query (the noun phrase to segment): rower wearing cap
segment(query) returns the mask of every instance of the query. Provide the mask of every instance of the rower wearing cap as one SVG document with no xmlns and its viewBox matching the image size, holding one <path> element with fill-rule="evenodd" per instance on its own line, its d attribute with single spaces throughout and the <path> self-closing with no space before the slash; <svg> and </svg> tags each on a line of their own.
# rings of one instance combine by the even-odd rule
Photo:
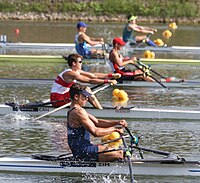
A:
<svg viewBox="0 0 200 183">
<path fill-rule="evenodd" d="M 69 91 L 71 86 L 78 81 L 80 82 L 94 84 L 101 84 L 105 83 L 116 84 L 117 82 L 116 80 L 111 78 L 117 78 L 121 77 L 121 75 L 117 73 L 118 74 L 108 73 L 110 74 L 98 73 L 94 73 L 86 72 L 81 69 L 82 67 L 82 56 L 77 54 L 71 54 L 67 57 L 63 58 L 66 59 L 68 64 L 70 68 L 65 70 L 58 75 L 54 82 L 51 90 L 50 99 L 51 102 L 54 107 L 59 107 L 66 104 L 70 102 L 70 98 Z M 95 108 L 102 109 L 102 107 L 97 98 L 93 95 L 89 97 L 89 101 Z M 87 89 L 90 93 L 92 91 L 91 90 L 88 86 Z"/>
<path fill-rule="evenodd" d="M 124 58 L 119 52 L 126 43 L 120 38 L 119 39 L 118 37 L 113 39 L 113 48 L 110 53 L 109 55 L 110 63 L 112 71 L 112 72 L 116 73 L 120 73 L 122 76 L 119 80 L 119 81 L 128 80 L 139 80 L 150 81 L 154 81 L 151 77 L 147 76 L 146 77 L 142 71 L 138 69 L 133 71 L 127 70 L 126 70 L 124 66 L 128 64 L 135 64 L 135 62 L 137 59 L 135 57 L 131 58 Z"/>
<path fill-rule="evenodd" d="M 70 87 L 71 105 L 69 111 L 68 109 L 67 118 L 68 142 L 70 148 L 72 152 L 74 157 L 80 160 L 89 161 L 102 161 L 100 162 L 112 161 L 120 159 L 123 159 L 123 150 L 117 149 L 119 150 L 109 152 L 101 153 L 100 152 L 108 151 L 113 149 L 105 145 L 96 145 L 90 142 L 90 135 L 93 135 L 95 137 L 102 137 L 106 135 L 113 133 L 111 132 L 116 132 L 123 133 L 122 127 L 127 127 L 126 121 L 122 119 L 118 120 L 112 120 L 98 119 L 90 114 L 86 112 L 86 111 L 83 107 L 86 103 L 91 94 L 86 91 L 85 87 L 77 83 L 75 83 Z"/>
<path fill-rule="evenodd" d="M 87 46 L 87 44 L 94 46 L 98 44 L 104 44 L 104 39 L 102 38 L 92 38 L 87 35 L 86 32 L 88 25 L 83 22 L 79 22 L 77 25 L 78 34 L 75 37 L 75 47 L 77 52 L 81 55 L 86 58 L 97 58 L 102 57 L 102 59 L 104 55 L 104 51 L 102 50 L 92 49 L 90 50 Z"/>
<path fill-rule="evenodd" d="M 136 44 L 138 42 L 142 42 L 144 40 L 148 45 L 156 47 L 157 45 L 145 35 L 136 35 L 138 36 L 133 35 L 134 31 L 137 32 L 147 34 L 154 34 L 154 32 L 157 32 L 157 29 L 155 29 L 147 27 L 137 25 L 136 21 L 138 17 L 137 16 L 129 15 L 127 18 L 128 22 L 125 26 L 123 32 L 123 41 L 127 43 L 128 41 L 131 44 Z"/>
</svg>

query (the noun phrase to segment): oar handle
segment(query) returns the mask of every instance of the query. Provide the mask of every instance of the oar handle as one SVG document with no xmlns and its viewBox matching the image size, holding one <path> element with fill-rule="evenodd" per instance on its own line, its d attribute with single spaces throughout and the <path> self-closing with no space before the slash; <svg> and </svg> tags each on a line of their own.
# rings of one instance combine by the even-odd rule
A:
<svg viewBox="0 0 200 183">
<path fill-rule="evenodd" d="M 140 58 L 137 58 L 137 62 L 138 64 L 147 68 L 148 68 L 148 66 L 140 61 Z M 165 77 L 157 72 L 151 68 L 150 69 L 151 71 L 156 74 L 160 77 L 165 79 L 167 77 Z"/>
<path fill-rule="evenodd" d="M 154 77 L 150 75 L 148 76 L 151 77 L 153 79 L 159 84 L 166 89 L 170 90 L 169 89 L 169 88 L 164 85 L 164 84 L 159 81 Z M 143 72 L 144 72 L 143 69 L 141 69 L 138 65 L 134 64 L 133 63 L 134 66 Z"/>
</svg>

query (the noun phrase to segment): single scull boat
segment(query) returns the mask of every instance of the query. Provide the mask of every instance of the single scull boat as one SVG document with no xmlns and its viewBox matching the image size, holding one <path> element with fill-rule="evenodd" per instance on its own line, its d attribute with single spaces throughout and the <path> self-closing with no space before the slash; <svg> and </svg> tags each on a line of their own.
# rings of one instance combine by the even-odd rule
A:
<svg viewBox="0 0 200 183">
<path fill-rule="evenodd" d="M 19 158 L 11 157 L 0 157 L 0 171 L 17 172 L 54 173 L 77 173 L 82 174 L 80 173 L 111 174 L 122 174 L 129 175 L 129 169 L 128 165 L 126 161 L 116 162 L 96 162 L 76 161 L 72 158 L 68 157 L 69 158 L 63 158 L 59 160 L 45 160 L 44 158 L 40 159 L 38 155 L 37 156 L 27 157 L 17 157 Z M 173 159 L 139 159 L 137 160 L 132 160 L 132 164 L 134 175 L 146 175 L 167 176 L 200 176 L 200 161 L 185 161 Z"/>
<path fill-rule="evenodd" d="M 0 78 L 0 83 L 3 84 L 23 84 L 30 85 L 34 84 L 41 85 L 52 85 L 52 84 L 54 80 L 52 79 L 37 79 L 19 78 Z M 186 80 L 181 80 L 177 79 L 177 80 L 169 82 L 160 82 L 163 83 L 166 87 L 171 88 L 200 88 L 200 81 Z M 136 81 L 124 81 L 120 83 L 118 83 L 114 86 L 119 87 L 117 86 L 124 87 L 160 87 L 160 85 L 158 83 L 154 82 Z"/>
<path fill-rule="evenodd" d="M 106 107 L 105 106 L 103 110 L 96 109 L 92 107 L 85 107 L 86 110 L 91 114 L 97 117 L 104 118 L 112 118 L 139 119 L 180 119 L 184 120 L 188 119 L 199 120 L 200 118 L 200 111 L 198 110 L 183 110 L 172 107 L 167 109 L 161 108 L 154 108 L 132 107 L 126 107 L 119 109 L 112 107 Z M 14 103 L 0 104 L 0 115 L 12 114 L 13 113 L 19 112 L 25 115 L 27 114 L 32 116 L 34 117 L 43 115 L 55 109 L 54 107 L 50 106 L 44 106 L 47 104 L 42 102 L 36 102 L 38 103 L 33 103 L 22 105 L 17 105 Z M 50 114 L 49 116 L 57 117 L 61 117 L 65 118 L 66 116 L 66 110 L 68 109 L 63 109 L 56 112 Z"/>
</svg>

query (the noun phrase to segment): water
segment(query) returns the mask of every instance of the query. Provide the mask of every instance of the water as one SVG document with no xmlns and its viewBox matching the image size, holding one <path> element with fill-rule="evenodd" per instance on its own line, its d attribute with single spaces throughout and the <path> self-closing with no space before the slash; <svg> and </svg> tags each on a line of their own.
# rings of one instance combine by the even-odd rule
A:
<svg viewBox="0 0 200 183">
<path fill-rule="evenodd" d="M 0 133 L 1 137 L 0 144 L 0 156 L 28 156 L 34 153 L 50 153 L 58 154 L 68 152 L 69 150 L 66 137 L 66 129 L 63 124 L 66 119 L 43 118 L 41 121 L 33 122 L 30 116 L 23 116 L 19 113 L 5 116 L 0 116 Z M 141 145 L 149 148 L 170 151 L 188 159 L 195 160 L 199 160 L 200 154 L 200 123 L 197 121 L 187 120 L 183 121 L 177 120 L 153 120 L 149 121 L 143 120 L 127 120 L 129 127 L 135 134 L 142 135 L 141 141 Z M 17 41 L 26 42 L 73 42 L 74 33 L 76 31 L 74 23 L 42 23 L 20 22 L 0 22 L 1 34 L 7 34 L 8 40 L 13 42 Z M 191 89 L 173 89 L 167 91 L 161 87 L 155 88 L 146 88 L 144 87 L 134 88 L 127 87 L 123 89 L 127 92 L 129 97 L 128 106 L 169 107 L 186 107 L 192 109 L 200 109 L 200 103 L 199 88 Z M 87 182 L 129 182 L 129 177 L 112 176 L 102 175 L 70 175 L 18 174 L 14 174 L 0 173 L 0 182 L 29 183 L 33 183 L 38 182 L 42 183 Z M 63 63 L 22 63 L 0 62 L 0 77 L 9 78 L 45 78 L 54 79 L 67 65 Z M 43 100 L 49 98 L 49 94 L 51 87 L 50 85 L 32 84 L 11 84 L 7 83 L 0 86 L 0 103 L 16 100 L 20 102 Z M 200 80 L 200 66 L 189 66 L 154 65 L 153 69 L 166 76 L 173 76 L 186 79 L 196 80 Z M 199 46 L 199 26 L 183 26 L 179 25 L 176 35 L 169 44 L 178 45 Z M 116 36 L 120 36 L 123 24 L 89 24 L 88 33 L 92 36 L 99 35 L 107 38 L 106 41 L 111 42 L 112 38 Z M 136 176 L 137 182 L 199 182 L 199 178 L 183 177 Z M 103 105 L 112 105 L 111 94 L 114 88 L 111 87 L 102 92 L 97 93 L 97 96 Z M 94 65 L 96 66 L 87 68 L 97 72 L 105 72 L 106 66 Z M 195 58 L 199 57 L 199 54 L 179 54 L 178 56 L 184 58 L 186 57 Z M 165 29 L 167 25 L 153 25 L 159 29 L 158 35 Z M 20 28 L 20 38 L 15 37 L 14 28 Z M 96 138 L 91 138 L 95 143 L 100 141 Z"/>
</svg>

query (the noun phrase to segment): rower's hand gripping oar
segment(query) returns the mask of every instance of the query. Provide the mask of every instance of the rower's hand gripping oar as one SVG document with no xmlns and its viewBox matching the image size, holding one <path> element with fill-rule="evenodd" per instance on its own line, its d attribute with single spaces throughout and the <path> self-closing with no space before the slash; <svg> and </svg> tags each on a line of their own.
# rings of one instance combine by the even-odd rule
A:
<svg viewBox="0 0 200 183">
<path fill-rule="evenodd" d="M 133 64 L 135 67 L 143 72 L 145 73 L 143 74 L 145 74 L 153 79 L 164 88 L 169 90 L 169 88 L 167 87 L 162 83 L 154 77 L 152 75 L 148 75 L 150 74 L 146 72 L 146 74 L 143 69 L 138 66 L 138 65 L 133 63 Z"/>
<path fill-rule="evenodd" d="M 159 73 L 152 69 L 152 68 L 145 64 L 140 61 L 140 58 L 137 58 L 137 63 L 143 67 L 145 67 L 145 68 L 150 70 L 157 75 L 162 78 L 166 79 L 166 77 L 165 77 Z"/>
<path fill-rule="evenodd" d="M 38 120 L 53 113 L 58 111 L 71 105 L 71 102 L 68 103 L 53 110 L 40 116 L 35 118 L 34 121 L 37 120 Z M 92 94 L 96 94 L 96 93 L 105 89 L 110 86 L 110 84 L 106 84 L 105 86 L 103 83 L 104 86 L 92 92 Z M 96 85 L 98 86 L 102 85 L 101 83 L 100 85 Z"/>
<path fill-rule="evenodd" d="M 129 165 L 129 169 L 130 173 L 131 183 L 134 183 L 133 169 L 132 166 L 131 157 L 131 153 L 128 148 L 129 148 L 127 145 L 127 144 L 123 135 L 121 134 L 120 133 L 122 140 L 125 150 L 125 152 L 124 152 L 126 157 L 127 157 Z"/>
</svg>

